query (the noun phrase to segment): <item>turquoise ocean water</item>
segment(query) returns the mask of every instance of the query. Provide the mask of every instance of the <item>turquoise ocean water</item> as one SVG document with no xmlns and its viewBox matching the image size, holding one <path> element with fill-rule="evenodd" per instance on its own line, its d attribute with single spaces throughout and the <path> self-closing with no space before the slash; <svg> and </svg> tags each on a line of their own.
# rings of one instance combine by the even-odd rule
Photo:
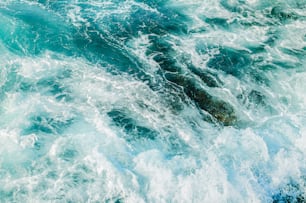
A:
<svg viewBox="0 0 306 203">
<path fill-rule="evenodd" d="M 94 0 L 0 0 L 0 202 L 169 202 L 243 202 L 299 202 L 306 202 L 306 0 L 298 0 Z"/>
</svg>

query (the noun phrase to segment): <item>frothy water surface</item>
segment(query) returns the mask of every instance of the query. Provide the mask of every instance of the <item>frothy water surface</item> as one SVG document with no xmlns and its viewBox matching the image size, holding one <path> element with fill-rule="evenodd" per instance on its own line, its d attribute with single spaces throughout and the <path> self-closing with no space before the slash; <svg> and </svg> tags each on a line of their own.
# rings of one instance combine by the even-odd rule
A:
<svg viewBox="0 0 306 203">
<path fill-rule="evenodd" d="M 306 1 L 221 0 L 217 1 L 183 0 L 97 0 L 52 1 L 44 0 L 5 0 L 0 3 L 0 147 L 0 202 L 7 202 L 306 202 L 306 92 Z"/>
</svg>

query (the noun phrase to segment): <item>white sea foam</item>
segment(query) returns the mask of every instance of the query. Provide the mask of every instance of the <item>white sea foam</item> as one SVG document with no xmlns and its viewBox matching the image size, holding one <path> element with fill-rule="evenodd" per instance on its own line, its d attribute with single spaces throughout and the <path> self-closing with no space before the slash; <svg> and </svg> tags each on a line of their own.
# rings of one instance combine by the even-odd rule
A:
<svg viewBox="0 0 306 203">
<path fill-rule="evenodd" d="M 178 57 L 185 57 L 200 69 L 204 70 L 208 69 L 219 76 L 223 83 L 221 87 L 202 87 L 208 92 L 232 105 L 243 125 L 234 127 L 220 127 L 204 121 L 202 113 L 190 102 L 182 103 L 185 107 L 180 111 L 174 111 L 167 102 L 167 92 L 162 94 L 149 88 L 148 84 L 127 74 L 109 74 L 107 68 L 79 57 L 72 57 L 48 51 L 33 57 L 12 54 L 7 47 L 1 43 L 0 50 L 4 54 L 0 56 L 0 87 L 6 91 L 1 92 L 0 122 L 0 196 L 4 202 L 62 202 L 66 201 L 83 202 L 272 202 L 274 195 L 287 188 L 294 182 L 300 186 L 295 190 L 287 189 L 287 195 L 299 193 L 305 196 L 306 148 L 306 130 L 305 125 L 306 119 L 305 72 L 304 57 L 297 57 L 284 52 L 282 48 L 299 51 L 306 46 L 304 21 L 293 21 L 283 25 L 277 23 L 273 29 L 278 31 L 278 41 L 273 45 L 266 45 L 266 52 L 252 55 L 265 58 L 262 63 L 266 65 L 278 61 L 299 65 L 289 68 L 276 64 L 273 69 L 260 72 L 270 83 L 261 85 L 253 81 L 252 76 L 246 75 L 243 79 L 207 67 L 208 61 L 219 52 L 218 47 L 209 53 L 200 54 L 196 49 L 199 44 L 215 44 L 252 53 L 249 45 L 259 46 L 269 39 L 270 27 L 255 25 L 248 29 L 238 25 L 227 31 L 209 25 L 202 20 L 202 15 L 211 18 L 224 18 L 230 21 L 243 19 L 240 15 L 229 12 L 217 2 L 199 1 L 170 1 L 169 8 L 181 9 L 192 21 L 188 28 L 190 35 L 180 36 L 171 33 L 166 36 Z M 155 76 L 160 68 L 151 55 L 147 56 L 146 51 L 151 44 L 148 34 L 140 33 L 122 46 L 144 65 L 144 70 L 151 76 Z M 125 113 L 121 119 L 132 120 L 132 124 L 152 131 L 156 137 L 149 139 L 140 136 L 129 139 L 128 126 L 122 126 L 109 116 L 112 111 Z M 115 1 L 91 2 L 90 8 L 96 22 L 100 22 L 104 15 L 115 7 Z M 87 19 L 81 15 L 81 2 L 75 1 L 74 5 L 67 6 L 67 14 L 74 27 L 88 23 Z M 248 0 L 245 7 L 250 12 L 257 9 L 248 20 L 267 20 L 263 12 L 258 12 L 258 7 L 270 8 L 276 4 Z M 112 11 L 128 16 L 134 4 L 158 14 L 157 9 L 132 1 L 121 2 L 120 9 Z M 255 103 L 245 96 L 253 90 L 260 92 L 265 100 L 263 105 Z M 9 23 L 6 18 L 1 18 L 0 25 Z M 242 103 L 238 98 L 239 94 L 244 98 Z M 238 4 L 235 0 L 229 4 Z M 104 8 L 99 13 L 97 8 Z"/>
</svg>

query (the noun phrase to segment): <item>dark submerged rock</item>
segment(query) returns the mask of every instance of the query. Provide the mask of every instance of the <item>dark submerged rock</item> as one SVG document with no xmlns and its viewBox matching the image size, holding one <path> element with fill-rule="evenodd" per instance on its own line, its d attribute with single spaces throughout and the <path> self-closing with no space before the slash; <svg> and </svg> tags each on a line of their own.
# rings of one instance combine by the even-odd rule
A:
<svg viewBox="0 0 306 203">
<path fill-rule="evenodd" d="M 208 70 L 200 69 L 192 65 L 189 65 L 188 67 L 191 72 L 195 74 L 197 76 L 209 87 L 220 87 L 221 84 L 222 86 L 222 81 L 219 79 L 217 75 L 213 75 L 215 74 L 209 72 Z"/>
<path fill-rule="evenodd" d="M 202 109 L 206 111 L 219 122 L 226 126 L 235 124 L 237 120 L 237 118 L 235 114 L 234 109 L 231 105 L 223 101 L 216 98 L 215 98 L 194 82 L 191 78 L 177 74 L 174 74 L 168 73 L 166 74 L 165 75 L 166 79 L 182 87 L 185 94 L 191 99 Z"/>
</svg>

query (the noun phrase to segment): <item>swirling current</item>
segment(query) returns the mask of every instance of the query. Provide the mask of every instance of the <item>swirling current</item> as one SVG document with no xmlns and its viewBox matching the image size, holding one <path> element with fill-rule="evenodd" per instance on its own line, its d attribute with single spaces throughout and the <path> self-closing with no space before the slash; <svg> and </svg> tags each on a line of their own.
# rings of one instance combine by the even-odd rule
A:
<svg viewBox="0 0 306 203">
<path fill-rule="evenodd" d="M 124 0 L 1 0 L 0 6 L 0 202 L 205 202 L 209 203 L 222 202 L 306 202 L 306 0 L 300 0 Z"/>
</svg>

